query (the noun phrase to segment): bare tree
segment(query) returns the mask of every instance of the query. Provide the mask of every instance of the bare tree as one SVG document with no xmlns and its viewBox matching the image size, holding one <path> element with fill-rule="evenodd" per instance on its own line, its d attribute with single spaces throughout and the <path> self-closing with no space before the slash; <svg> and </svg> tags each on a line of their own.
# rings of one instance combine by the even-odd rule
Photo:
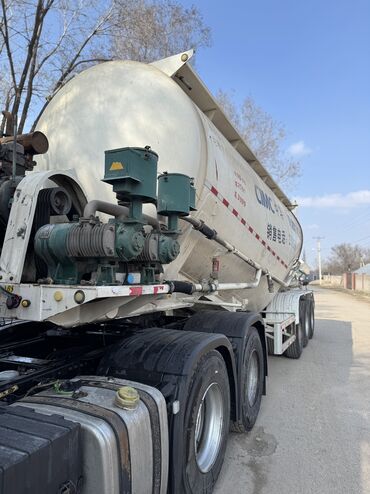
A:
<svg viewBox="0 0 370 494">
<path fill-rule="evenodd" d="M 144 62 L 151 62 L 191 48 L 210 45 L 210 29 L 204 23 L 200 11 L 194 6 L 186 8 L 175 0 L 115 0 L 115 28 L 111 48 L 113 57 L 121 59 L 131 59 Z"/>
<path fill-rule="evenodd" d="M 1 0 L 0 31 L 0 107 L 18 118 L 18 132 L 23 132 L 24 128 L 33 122 L 32 129 L 43 110 L 55 93 L 74 75 L 90 65 L 115 58 L 133 59 L 141 61 L 148 61 L 167 56 L 191 47 L 206 45 L 209 41 L 209 29 L 204 26 L 202 18 L 196 7 L 185 8 L 175 1 L 123 0 Z M 0 133 L 4 131 L 5 124 L 4 119 L 0 125 Z"/>
<path fill-rule="evenodd" d="M 239 108 L 234 102 L 231 96 L 227 93 L 220 90 L 216 96 L 220 105 L 261 162 L 269 171 L 276 181 L 289 187 L 300 174 L 300 166 L 299 161 L 295 160 L 285 152 L 283 147 L 286 136 L 286 131 L 284 125 L 273 119 L 273 117 L 260 107 L 256 103 L 251 97 L 247 97 Z"/>
<path fill-rule="evenodd" d="M 370 249 L 363 248 L 358 245 L 354 245 L 347 243 L 342 243 L 331 248 L 331 254 L 324 264 L 324 270 L 331 274 L 342 274 L 348 271 L 353 271 L 361 267 L 362 264 L 370 263 Z"/>
<path fill-rule="evenodd" d="M 83 66 L 100 61 L 101 57 L 96 55 L 99 51 L 99 42 L 108 32 L 108 23 L 111 18 L 113 10 L 111 5 L 102 7 L 98 0 L 1 0 L 0 45 L 0 66 L 2 74 L 1 97 L 2 106 L 14 116 L 19 116 L 18 132 L 22 132 L 29 117 L 36 118 L 42 101 L 60 88 L 73 73 Z"/>
</svg>

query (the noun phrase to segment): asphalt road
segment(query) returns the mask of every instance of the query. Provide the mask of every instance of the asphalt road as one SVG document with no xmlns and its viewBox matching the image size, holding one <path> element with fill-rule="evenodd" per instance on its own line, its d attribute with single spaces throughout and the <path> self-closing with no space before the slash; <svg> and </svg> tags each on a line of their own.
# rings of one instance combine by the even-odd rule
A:
<svg viewBox="0 0 370 494">
<path fill-rule="evenodd" d="M 299 360 L 291 360 L 284 357 L 269 357 L 269 373 L 267 395 L 263 399 L 260 413 L 254 429 L 248 434 L 231 434 L 229 441 L 224 465 L 214 492 L 220 494 L 370 494 L 370 302 L 355 298 L 351 295 L 323 289 L 316 291 L 316 325 L 314 337 L 309 343 Z"/>
</svg>

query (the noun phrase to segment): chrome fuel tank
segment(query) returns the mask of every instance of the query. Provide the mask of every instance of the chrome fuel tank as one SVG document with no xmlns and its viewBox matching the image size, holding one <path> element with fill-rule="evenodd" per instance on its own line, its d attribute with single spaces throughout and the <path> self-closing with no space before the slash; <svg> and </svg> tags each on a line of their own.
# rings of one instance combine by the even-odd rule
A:
<svg viewBox="0 0 370 494">
<path fill-rule="evenodd" d="M 119 379 L 96 376 L 84 376 L 75 378 L 69 382 L 74 392 L 70 393 L 47 390 L 21 400 L 18 405 L 30 407 L 40 413 L 48 415 L 58 414 L 71 421 L 79 423 L 81 427 L 83 465 L 82 494 L 89 494 L 165 494 L 167 490 L 168 464 L 168 430 L 166 404 L 163 396 L 157 389 L 138 383 Z M 118 390 L 125 386 L 129 386 L 137 391 L 140 398 L 134 409 L 125 409 L 117 405 L 116 396 Z"/>
</svg>

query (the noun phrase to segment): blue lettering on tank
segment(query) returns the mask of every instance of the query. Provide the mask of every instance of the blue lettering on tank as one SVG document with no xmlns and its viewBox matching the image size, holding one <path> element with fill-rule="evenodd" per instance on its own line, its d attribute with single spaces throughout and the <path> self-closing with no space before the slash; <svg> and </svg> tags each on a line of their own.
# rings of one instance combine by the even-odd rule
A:
<svg viewBox="0 0 370 494">
<path fill-rule="evenodd" d="M 255 192 L 258 203 L 269 210 L 273 213 L 275 214 L 275 210 L 273 207 L 272 202 L 272 198 L 267 194 L 259 187 L 255 184 Z"/>
</svg>

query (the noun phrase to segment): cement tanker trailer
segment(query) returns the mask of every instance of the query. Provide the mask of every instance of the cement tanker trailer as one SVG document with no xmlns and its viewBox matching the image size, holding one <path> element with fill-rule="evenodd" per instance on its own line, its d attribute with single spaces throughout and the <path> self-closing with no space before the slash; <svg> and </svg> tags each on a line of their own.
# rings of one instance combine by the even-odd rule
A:
<svg viewBox="0 0 370 494">
<path fill-rule="evenodd" d="M 2 243 L 0 266 L 0 313 L 5 322 L 0 330 L 0 398 L 5 405 L 0 409 L 0 461 L 3 492 L 164 493 L 211 493 L 223 462 L 229 428 L 242 434 L 254 426 L 266 386 L 268 352 L 298 359 L 314 332 L 314 303 L 312 292 L 300 287 L 302 234 L 293 206 L 236 131 L 188 63 L 191 51 L 149 65 L 133 62 L 109 62 L 90 68 L 70 81 L 54 97 L 42 115 L 34 134 L 1 138 L 0 226 Z"/>
</svg>

